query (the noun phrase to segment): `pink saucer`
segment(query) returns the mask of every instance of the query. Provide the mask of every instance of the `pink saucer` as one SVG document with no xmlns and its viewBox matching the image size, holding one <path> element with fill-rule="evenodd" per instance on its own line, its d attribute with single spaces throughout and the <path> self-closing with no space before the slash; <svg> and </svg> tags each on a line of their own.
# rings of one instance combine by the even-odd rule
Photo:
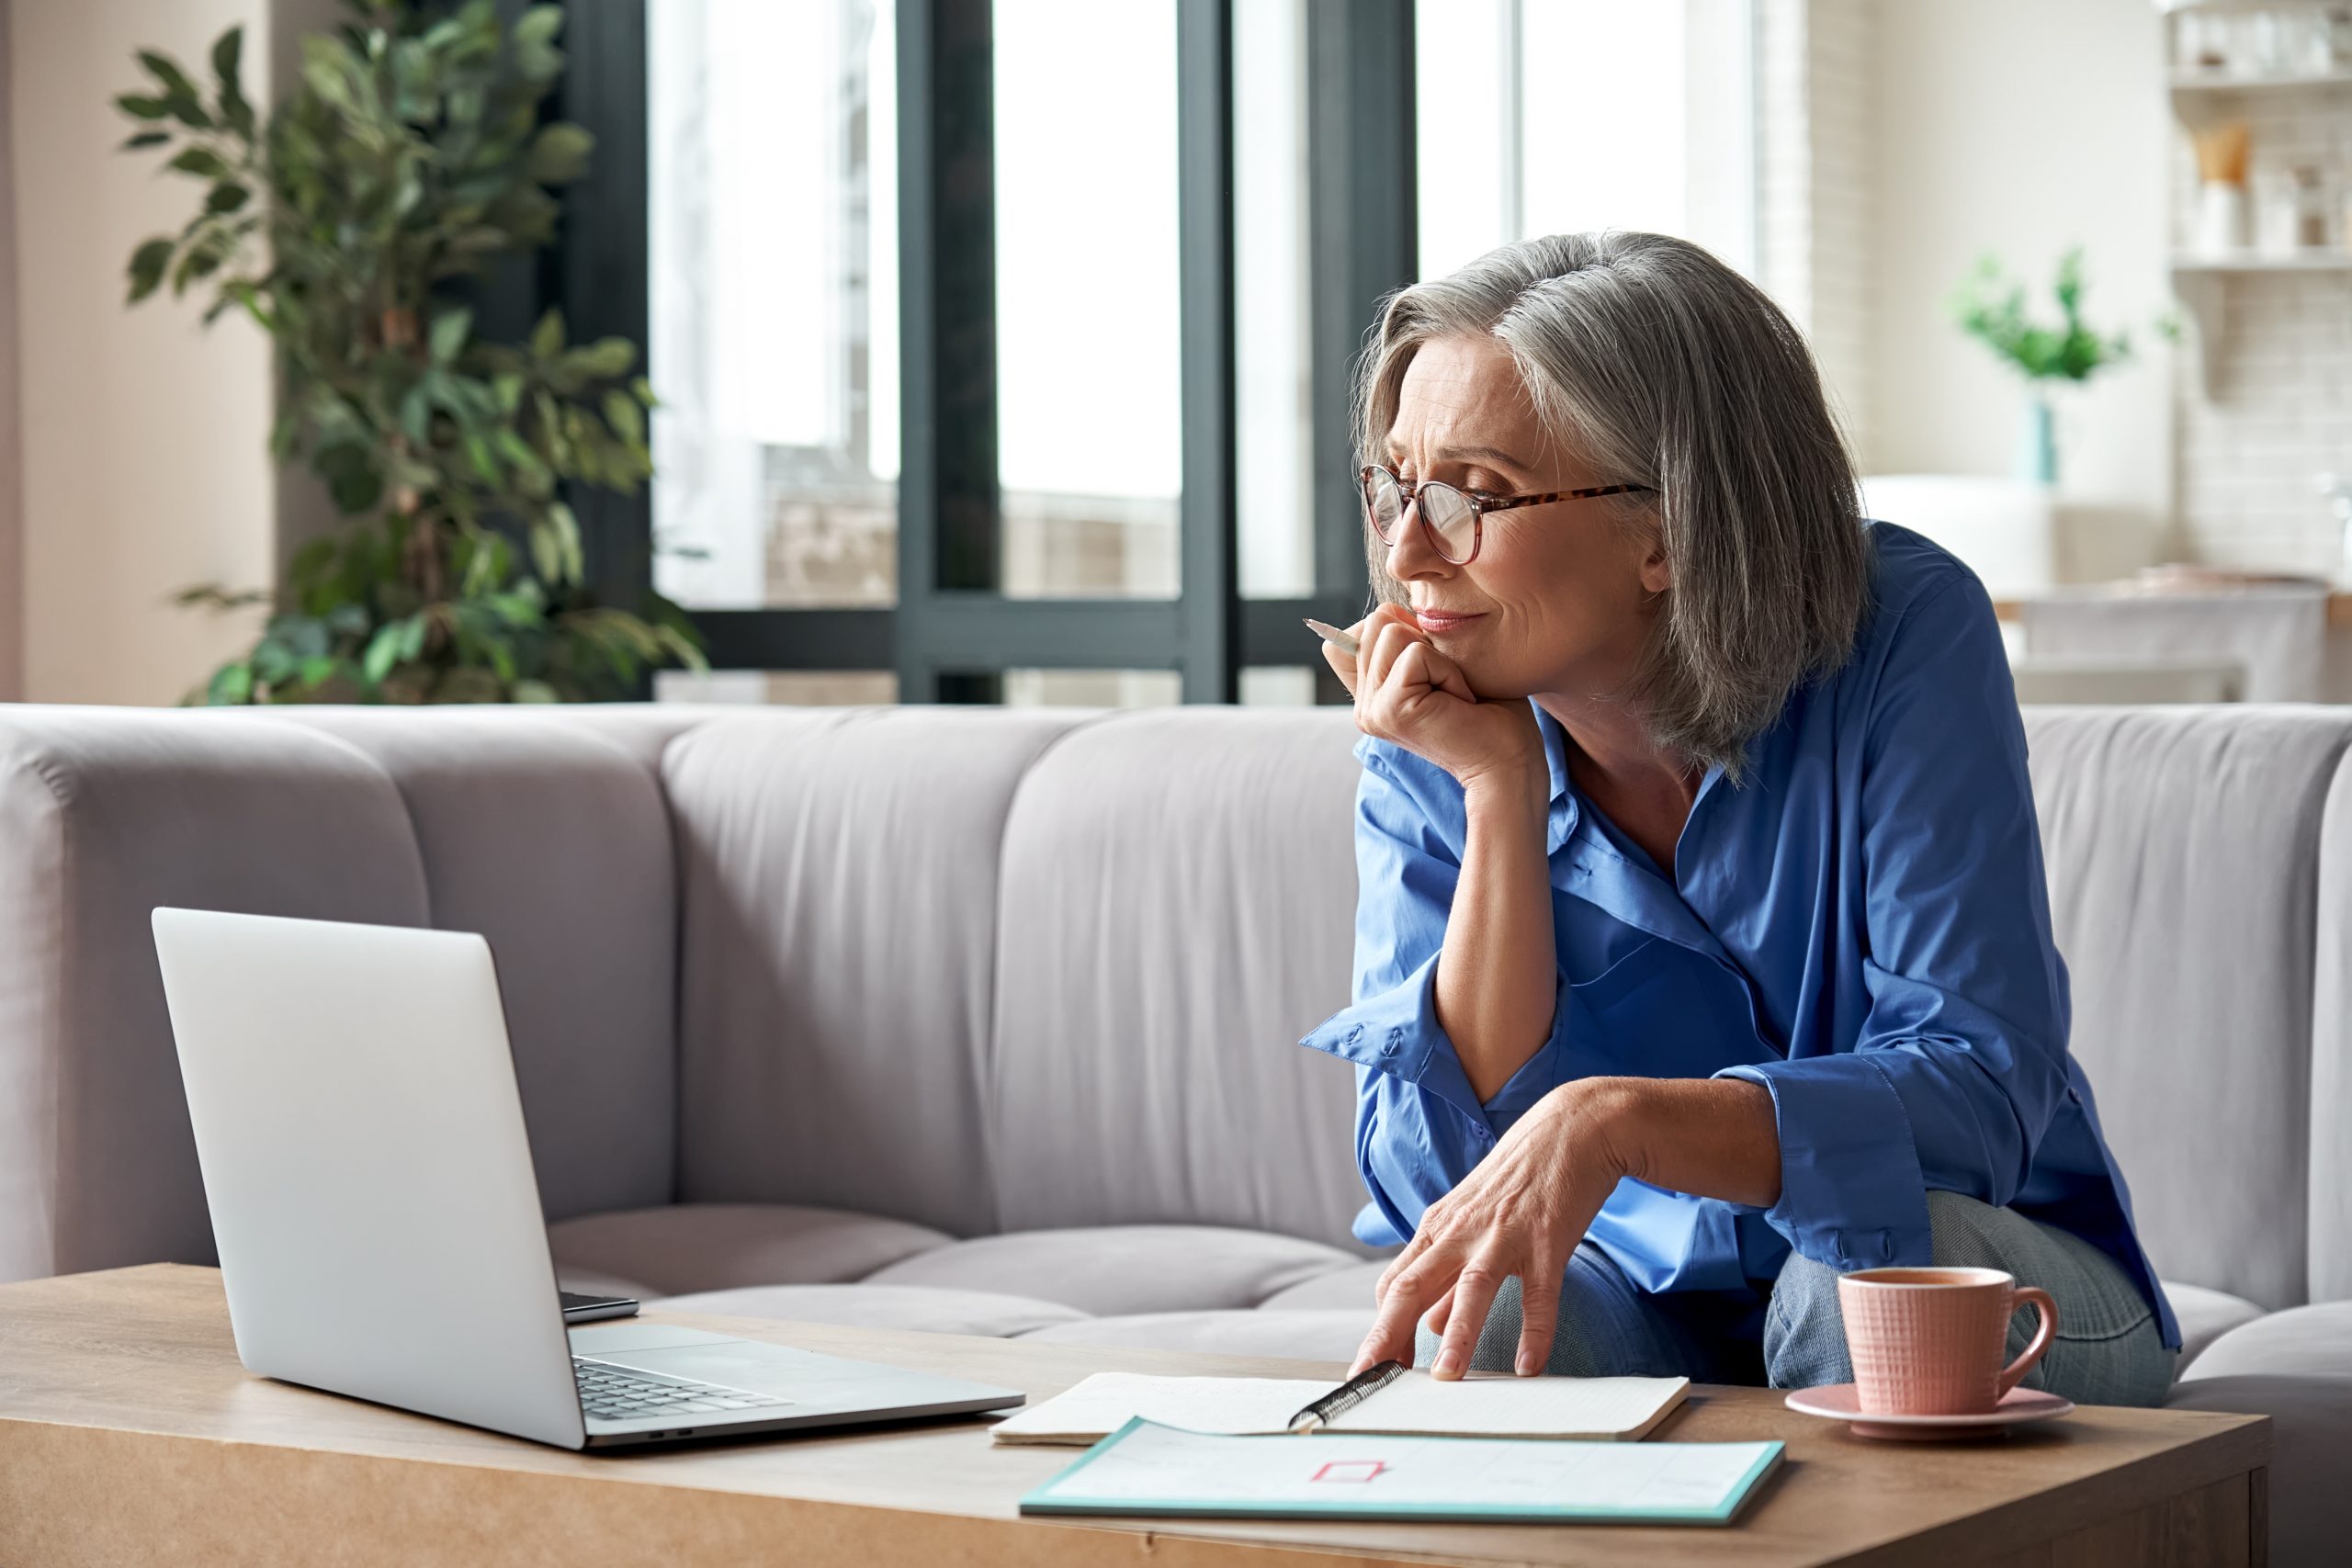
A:
<svg viewBox="0 0 2352 1568">
<path fill-rule="evenodd" d="M 1863 1414 L 1853 1383 L 1818 1386 L 1791 1393 L 1784 1398 L 1787 1407 L 1809 1415 L 1849 1421 L 1857 1435 L 1887 1439 L 1939 1440 L 1982 1437 L 2005 1432 L 2013 1427 L 2055 1418 L 2074 1412 L 2075 1404 L 2052 1393 L 2018 1387 L 2004 1396 L 1991 1412 L 1965 1415 Z"/>
</svg>

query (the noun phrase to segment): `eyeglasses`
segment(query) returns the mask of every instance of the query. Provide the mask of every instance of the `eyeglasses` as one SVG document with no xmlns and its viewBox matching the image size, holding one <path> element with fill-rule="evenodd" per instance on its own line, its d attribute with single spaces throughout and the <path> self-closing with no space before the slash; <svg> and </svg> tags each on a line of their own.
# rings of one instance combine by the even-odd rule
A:
<svg viewBox="0 0 2352 1568">
<path fill-rule="evenodd" d="M 1623 493 L 1654 491 L 1655 486 L 1620 484 L 1504 497 L 1467 491 L 1437 480 L 1408 485 L 1385 467 L 1374 465 L 1362 468 L 1360 478 L 1367 518 L 1382 545 L 1393 547 L 1398 538 L 1407 504 L 1417 500 L 1423 530 L 1439 555 L 1452 564 L 1465 564 L 1476 557 L 1483 540 L 1483 516 L 1486 512 Z"/>
</svg>

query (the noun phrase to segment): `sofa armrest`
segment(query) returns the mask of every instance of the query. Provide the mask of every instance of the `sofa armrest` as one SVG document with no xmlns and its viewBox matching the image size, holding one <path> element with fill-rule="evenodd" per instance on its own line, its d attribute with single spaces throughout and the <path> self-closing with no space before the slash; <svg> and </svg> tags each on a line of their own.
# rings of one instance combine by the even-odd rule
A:
<svg viewBox="0 0 2352 1568">
<path fill-rule="evenodd" d="M 427 923 L 428 901 L 417 845 L 399 793 L 381 770 L 348 744 L 312 729 L 255 715 L 210 716 L 137 709 L 0 706 L 0 1280 L 155 1260 L 211 1261 L 210 1232 L 148 919 L 157 904 L 408 925 Z"/>
</svg>

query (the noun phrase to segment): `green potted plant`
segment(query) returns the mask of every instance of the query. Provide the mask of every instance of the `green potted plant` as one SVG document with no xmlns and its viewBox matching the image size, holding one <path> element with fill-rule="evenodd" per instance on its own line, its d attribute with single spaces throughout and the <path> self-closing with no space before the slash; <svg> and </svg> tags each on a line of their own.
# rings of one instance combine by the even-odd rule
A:
<svg viewBox="0 0 2352 1568">
<path fill-rule="evenodd" d="M 191 588 L 182 604 L 272 607 L 256 645 L 219 669 L 189 700 L 213 703 L 584 700 L 629 695 L 644 670 L 666 664 L 703 667 L 699 639 L 683 610 L 656 594 L 638 608 L 599 604 L 586 587 L 579 523 L 562 495 L 567 482 L 631 492 L 650 477 L 645 415 L 655 400 L 626 338 L 569 343 L 560 316 L 549 310 L 522 343 L 487 340 L 456 290 L 501 258 L 530 254 L 553 238 L 560 189 L 583 174 L 594 140 L 578 125 L 542 121 L 541 107 L 561 73 L 560 6 L 537 6 L 503 28 L 492 0 L 458 6 L 347 0 L 354 17 L 334 32 L 303 39 L 300 85 L 265 119 L 240 88 L 241 29 L 232 28 L 213 45 L 209 92 L 164 53 L 138 55 L 151 84 L 115 101 L 139 127 L 125 144 L 198 183 L 203 196 L 184 229 L 141 244 L 130 261 L 130 299 L 209 289 L 204 322 L 240 310 L 273 339 L 280 380 L 272 449 L 280 463 L 300 460 L 322 480 L 343 522 L 300 550 L 276 592 Z"/>
<path fill-rule="evenodd" d="M 2050 389 L 2060 383 L 2083 384 L 2102 369 L 2126 361 L 2132 351 L 2126 333 L 2104 335 L 2086 326 L 2082 317 L 2082 250 L 2076 246 L 2061 257 L 2052 290 L 2061 318 L 2054 326 L 2027 320 L 2025 285 L 2008 279 L 1996 257 L 1985 254 L 1952 293 L 1948 306 L 1956 322 L 2025 378 L 2030 392 L 2017 464 L 2018 478 L 2053 487 L 2058 479 L 2058 457 Z M 2175 329 L 2168 319 L 2159 319 L 2154 327 L 2160 335 L 2170 336 Z"/>
</svg>

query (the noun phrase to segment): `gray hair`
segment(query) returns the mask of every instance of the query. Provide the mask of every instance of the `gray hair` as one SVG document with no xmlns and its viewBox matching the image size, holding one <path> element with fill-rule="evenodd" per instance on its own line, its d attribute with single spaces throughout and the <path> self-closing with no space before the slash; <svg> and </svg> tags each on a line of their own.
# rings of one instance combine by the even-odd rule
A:
<svg viewBox="0 0 2352 1568">
<path fill-rule="evenodd" d="M 1613 696 L 1640 712 L 1654 739 L 1739 780 L 1747 741 L 1771 725 L 1797 686 L 1844 664 L 1867 603 L 1871 565 L 1854 465 L 1802 335 L 1763 291 L 1695 243 L 1650 232 L 1604 231 L 1532 238 L 1498 248 L 1447 277 L 1416 284 L 1387 296 L 1358 365 L 1352 405 L 1361 464 L 1382 463 L 1406 371 L 1421 344 L 1442 338 L 1490 336 L 1508 349 L 1547 436 L 1592 463 L 1603 481 L 1644 484 L 1657 491 L 1594 502 L 1661 542 L 1671 577 L 1655 634 L 1630 682 Z M 1385 599 L 1405 599 L 1371 530 L 1365 532 L 1374 586 Z"/>
</svg>

